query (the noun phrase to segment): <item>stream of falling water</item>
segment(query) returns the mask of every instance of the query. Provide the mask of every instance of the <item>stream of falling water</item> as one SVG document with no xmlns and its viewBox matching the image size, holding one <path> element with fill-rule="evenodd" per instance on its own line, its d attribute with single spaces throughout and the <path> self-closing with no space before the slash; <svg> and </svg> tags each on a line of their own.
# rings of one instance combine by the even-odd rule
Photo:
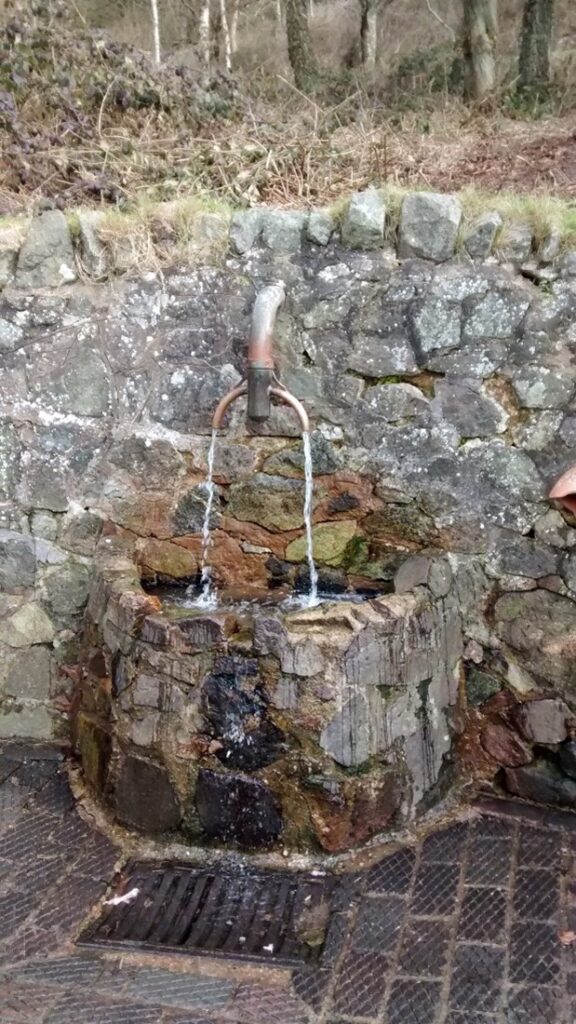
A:
<svg viewBox="0 0 576 1024">
<path fill-rule="evenodd" d="M 209 564 L 209 553 L 212 542 L 210 526 L 215 496 L 215 486 L 213 478 L 215 450 L 217 437 L 217 430 L 212 431 L 207 463 L 207 477 L 205 485 L 207 499 L 202 530 L 201 571 L 201 592 L 194 603 L 195 607 L 210 610 L 217 607 L 217 593 L 212 577 L 212 570 Z M 307 560 L 309 571 L 309 592 L 304 601 L 307 607 L 314 607 L 319 603 L 318 594 L 318 575 L 313 555 L 312 516 L 313 482 L 313 471 L 310 438 L 309 432 L 305 431 L 302 435 L 303 441 L 305 484 L 304 516 L 307 550 Z"/>
<path fill-rule="evenodd" d="M 208 556 L 212 541 L 210 527 L 215 495 L 215 486 L 213 478 L 215 452 L 217 436 L 217 431 L 213 429 L 208 454 L 208 471 L 205 486 L 207 495 L 207 499 L 202 530 L 201 577 L 201 593 L 196 602 L 196 606 L 207 609 L 214 609 L 217 605 L 217 593 L 212 578 L 212 571 L 208 561 Z"/>
<path fill-rule="evenodd" d="M 312 520 L 313 476 L 313 471 L 310 435 L 308 431 L 302 433 L 303 442 L 305 477 L 305 491 L 304 516 L 307 546 L 307 559 L 309 570 L 309 591 L 307 603 L 308 607 L 315 607 L 318 603 L 318 575 L 314 560 L 313 551 Z"/>
</svg>

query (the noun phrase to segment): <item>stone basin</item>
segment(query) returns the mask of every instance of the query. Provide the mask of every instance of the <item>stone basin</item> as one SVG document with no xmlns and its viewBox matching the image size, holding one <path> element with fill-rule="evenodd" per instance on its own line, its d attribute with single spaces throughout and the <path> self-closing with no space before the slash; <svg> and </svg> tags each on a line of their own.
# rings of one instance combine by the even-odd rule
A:
<svg viewBox="0 0 576 1024">
<path fill-rule="evenodd" d="M 273 614 L 304 610 L 310 607 L 308 591 L 295 591 L 287 587 L 279 587 L 272 589 L 230 587 L 218 589 L 214 608 L 207 607 L 202 600 L 202 591 L 199 585 L 183 586 L 177 583 L 172 585 L 150 586 L 143 583 L 145 591 L 160 600 L 165 614 L 176 618 L 183 615 L 204 615 L 209 612 L 228 610 L 243 615 L 259 615 L 264 609 Z M 314 606 L 340 602 L 356 604 L 378 597 L 390 590 L 380 584 L 343 590 L 325 591 L 320 590 Z"/>
<path fill-rule="evenodd" d="M 283 606 L 284 594 L 269 592 L 247 606 L 235 592 L 217 610 L 207 613 L 177 605 L 172 589 L 147 594 L 135 563 L 108 541 L 98 552 L 83 641 L 83 676 L 74 706 L 74 739 L 89 785 L 119 822 L 148 834 L 198 843 L 227 843 L 246 849 L 279 845 L 285 848 L 341 852 L 407 821 L 440 797 L 450 773 L 451 715 L 456 702 L 462 644 L 460 622 L 447 559 L 422 559 L 417 572 L 401 575 L 415 583 L 411 591 L 373 596 L 336 595 L 313 608 Z"/>
</svg>

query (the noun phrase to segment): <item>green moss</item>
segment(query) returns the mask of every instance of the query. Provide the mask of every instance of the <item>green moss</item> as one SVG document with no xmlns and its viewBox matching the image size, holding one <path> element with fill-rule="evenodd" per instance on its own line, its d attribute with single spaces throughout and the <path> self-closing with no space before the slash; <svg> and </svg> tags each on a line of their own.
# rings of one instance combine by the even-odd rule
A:
<svg viewBox="0 0 576 1024">
<path fill-rule="evenodd" d="M 346 547 L 342 562 L 343 568 L 349 572 L 359 571 L 365 566 L 368 556 L 368 545 L 365 537 L 356 534 L 350 541 Z"/>
<path fill-rule="evenodd" d="M 78 213 L 72 210 L 66 213 L 66 218 L 71 237 L 75 240 L 79 238 L 80 234 L 80 223 Z"/>
<path fill-rule="evenodd" d="M 467 700 L 469 706 L 479 706 L 502 689 L 504 685 L 503 681 L 496 676 L 472 667 L 467 671 L 465 685 Z"/>
<path fill-rule="evenodd" d="M 350 204 L 350 196 L 344 196 L 328 207 L 329 211 L 333 217 L 337 225 L 341 224 Z"/>
<path fill-rule="evenodd" d="M 100 726 L 81 713 L 77 719 L 76 728 L 77 745 L 85 777 L 89 783 L 96 791 L 100 791 L 104 784 L 111 747 L 110 737 Z"/>
<path fill-rule="evenodd" d="M 354 552 L 354 546 L 362 539 L 356 536 L 357 522 L 350 520 L 339 520 L 333 522 L 321 523 L 314 526 L 312 531 L 315 558 L 318 563 L 336 567 L 348 564 L 350 560 L 350 551 Z M 303 561 L 306 555 L 306 537 L 303 535 L 290 543 L 286 550 L 285 556 L 288 561 L 297 562 Z"/>
</svg>

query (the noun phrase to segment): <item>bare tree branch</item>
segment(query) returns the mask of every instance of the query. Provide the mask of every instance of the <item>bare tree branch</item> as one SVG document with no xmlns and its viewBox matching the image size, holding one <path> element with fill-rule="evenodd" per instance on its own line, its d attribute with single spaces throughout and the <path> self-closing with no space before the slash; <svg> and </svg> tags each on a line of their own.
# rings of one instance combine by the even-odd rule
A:
<svg viewBox="0 0 576 1024">
<path fill-rule="evenodd" d="M 449 33 L 454 42 L 457 38 L 454 30 L 438 13 L 431 5 L 430 0 L 425 0 L 427 8 L 430 13 Z"/>
</svg>

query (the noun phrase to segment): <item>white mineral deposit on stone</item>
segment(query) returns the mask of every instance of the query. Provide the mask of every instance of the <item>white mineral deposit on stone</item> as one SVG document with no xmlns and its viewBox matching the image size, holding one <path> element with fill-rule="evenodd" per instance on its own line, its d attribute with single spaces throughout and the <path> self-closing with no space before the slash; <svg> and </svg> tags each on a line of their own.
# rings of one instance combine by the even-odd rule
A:
<svg viewBox="0 0 576 1024">
<path fill-rule="evenodd" d="M 62 263 L 59 268 L 59 273 L 62 278 L 64 282 L 72 282 L 76 279 L 76 275 L 74 271 L 66 264 Z"/>
<path fill-rule="evenodd" d="M 104 905 L 116 906 L 132 902 L 138 896 L 140 891 L 139 888 L 135 887 L 128 892 L 122 895 L 114 897 L 104 901 Z"/>
</svg>

